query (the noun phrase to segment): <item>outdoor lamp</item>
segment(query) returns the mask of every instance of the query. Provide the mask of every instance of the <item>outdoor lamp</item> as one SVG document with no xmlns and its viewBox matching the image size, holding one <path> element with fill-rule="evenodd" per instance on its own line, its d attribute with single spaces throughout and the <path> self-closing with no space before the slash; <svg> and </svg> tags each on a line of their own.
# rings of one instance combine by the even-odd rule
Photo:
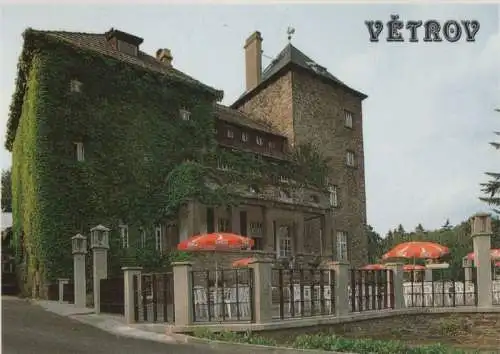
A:
<svg viewBox="0 0 500 354">
<path fill-rule="evenodd" d="M 72 242 L 72 254 L 86 254 L 87 252 L 87 238 L 81 234 L 77 234 L 71 238 Z"/>
<path fill-rule="evenodd" d="M 491 218 L 489 214 L 485 213 L 478 213 L 471 218 L 471 233 L 472 235 L 477 234 L 491 234 L 492 230 L 491 229 Z"/>
<path fill-rule="evenodd" d="M 91 232 L 91 248 L 100 248 L 109 249 L 109 231 L 111 230 L 102 225 L 98 225 L 90 230 Z"/>
</svg>

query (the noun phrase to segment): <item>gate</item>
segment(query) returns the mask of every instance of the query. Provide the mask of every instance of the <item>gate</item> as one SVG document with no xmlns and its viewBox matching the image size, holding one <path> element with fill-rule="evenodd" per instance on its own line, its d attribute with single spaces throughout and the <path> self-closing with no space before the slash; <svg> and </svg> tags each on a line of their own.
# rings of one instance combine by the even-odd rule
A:
<svg viewBox="0 0 500 354">
<path fill-rule="evenodd" d="M 2 281 L 1 279 L 2 287 L 2 295 L 18 295 L 19 291 L 16 272 L 15 271 L 15 260 L 11 259 L 8 256 L 2 255 Z"/>
<path fill-rule="evenodd" d="M 124 313 L 124 277 L 114 277 L 116 278 L 104 279 L 100 279 L 100 311 L 104 313 L 120 314 L 123 315 Z"/>
<path fill-rule="evenodd" d="M 135 313 L 135 318 L 136 322 L 163 322 L 174 323 L 174 290 L 173 273 L 149 273 L 134 277 Z"/>
</svg>

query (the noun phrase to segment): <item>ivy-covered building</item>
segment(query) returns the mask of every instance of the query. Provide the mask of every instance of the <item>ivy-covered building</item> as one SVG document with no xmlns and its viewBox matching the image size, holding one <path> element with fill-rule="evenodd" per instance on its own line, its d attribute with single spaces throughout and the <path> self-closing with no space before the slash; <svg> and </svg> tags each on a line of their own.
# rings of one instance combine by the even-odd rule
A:
<svg viewBox="0 0 500 354">
<path fill-rule="evenodd" d="M 34 280 L 41 285 L 72 273 L 70 238 L 78 232 L 85 233 L 98 223 L 112 228 L 111 258 L 118 264 L 124 255 L 138 255 L 141 249 L 152 249 L 159 257 L 175 248 L 178 242 L 198 233 L 217 231 L 231 231 L 255 238 L 255 248 L 283 257 L 304 253 L 327 255 L 360 263 L 367 256 L 364 226 L 366 222 L 361 114 L 361 102 L 366 96 L 348 87 L 291 45 L 287 46 L 267 68 L 262 72 L 261 47 L 262 39 L 258 31 L 249 37 L 245 46 L 247 90 L 230 108 L 220 104 L 224 92 L 208 86 L 176 69 L 170 49 L 159 49 L 153 57 L 141 51 L 142 38 L 114 29 L 102 34 L 28 30 L 24 34 L 24 41 L 8 123 L 6 146 L 12 153 L 13 228 L 18 260 L 29 288 Z"/>
</svg>

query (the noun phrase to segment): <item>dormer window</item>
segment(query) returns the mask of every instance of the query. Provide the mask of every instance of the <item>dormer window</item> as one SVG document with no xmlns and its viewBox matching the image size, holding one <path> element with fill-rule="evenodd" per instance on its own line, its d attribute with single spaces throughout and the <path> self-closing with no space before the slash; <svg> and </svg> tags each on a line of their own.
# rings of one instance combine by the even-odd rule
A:
<svg viewBox="0 0 500 354">
<path fill-rule="evenodd" d="M 242 132 L 241 137 L 242 142 L 247 142 L 249 139 L 249 134 L 246 132 Z"/>
<path fill-rule="evenodd" d="M 74 151 L 75 157 L 77 161 L 84 161 L 84 147 L 83 142 L 75 142 L 74 145 Z"/>
<path fill-rule="evenodd" d="M 138 54 L 138 50 L 137 46 L 134 45 L 121 40 L 118 40 L 117 43 L 117 48 L 120 52 L 133 56 L 137 56 Z"/>
<path fill-rule="evenodd" d="M 256 140 L 257 145 L 262 146 L 264 143 L 264 139 L 260 136 L 258 136 L 257 135 Z"/>
<path fill-rule="evenodd" d="M 180 115 L 181 119 L 185 121 L 189 121 L 191 116 L 191 112 L 185 109 L 181 109 L 180 111 Z"/>
<path fill-rule="evenodd" d="M 226 137 L 230 139 L 233 139 L 234 137 L 234 131 L 232 129 L 228 128 L 226 130 Z"/>
<path fill-rule="evenodd" d="M 104 33 L 109 46 L 114 49 L 122 53 L 132 56 L 138 56 L 139 49 L 139 45 L 143 43 L 143 39 L 128 33 L 111 28 L 108 32 Z"/>
<path fill-rule="evenodd" d="M 78 93 L 81 92 L 82 87 L 83 83 L 75 79 L 74 79 L 70 81 L 70 92 Z"/>
</svg>

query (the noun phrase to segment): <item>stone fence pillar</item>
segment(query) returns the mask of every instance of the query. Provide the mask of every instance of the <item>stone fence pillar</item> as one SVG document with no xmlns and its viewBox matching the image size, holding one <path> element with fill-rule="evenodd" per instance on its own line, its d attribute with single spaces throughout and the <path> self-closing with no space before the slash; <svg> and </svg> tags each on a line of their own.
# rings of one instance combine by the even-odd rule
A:
<svg viewBox="0 0 500 354">
<path fill-rule="evenodd" d="M 349 268 L 350 264 L 343 262 L 328 262 L 324 267 L 330 270 L 333 270 L 335 274 L 335 279 L 331 279 L 334 281 L 335 297 L 335 312 L 336 316 L 345 316 L 349 314 L 350 307 L 349 304 Z"/>
<path fill-rule="evenodd" d="M 254 283 L 253 301 L 254 317 L 255 323 L 270 323 L 272 320 L 272 261 L 268 259 L 257 259 L 248 266 L 253 269 Z"/>
<path fill-rule="evenodd" d="M 124 273 L 124 315 L 126 322 L 130 324 L 136 322 L 135 315 L 136 307 L 140 306 L 136 301 L 136 294 L 141 294 L 141 284 L 140 279 L 142 267 L 123 267 L 121 268 Z M 137 288 L 134 288 L 134 278 L 136 276 L 138 277 Z"/>
<path fill-rule="evenodd" d="M 390 282 L 390 278 L 388 279 L 389 289 L 389 295 L 393 295 L 393 301 L 394 309 L 401 309 L 406 307 L 404 297 L 404 271 L 402 263 L 389 263 L 385 265 L 392 273 L 392 285 Z"/>
<path fill-rule="evenodd" d="M 175 326 L 187 326 L 193 323 L 192 305 L 193 297 L 191 277 L 192 264 L 189 262 L 176 262 L 172 263 L 173 269 L 174 289 L 175 319 Z"/>
<path fill-rule="evenodd" d="M 58 281 L 58 300 L 60 303 L 64 302 L 64 285 L 69 284 L 70 279 L 68 278 L 59 278 Z"/>
<path fill-rule="evenodd" d="M 491 236 L 492 232 L 491 227 L 491 218 L 489 214 L 483 213 L 479 213 L 470 218 L 471 226 L 471 235 L 473 239 L 474 255 L 474 262 L 477 273 L 477 303 L 478 307 L 492 307 L 492 294 L 491 249 Z"/>
</svg>

